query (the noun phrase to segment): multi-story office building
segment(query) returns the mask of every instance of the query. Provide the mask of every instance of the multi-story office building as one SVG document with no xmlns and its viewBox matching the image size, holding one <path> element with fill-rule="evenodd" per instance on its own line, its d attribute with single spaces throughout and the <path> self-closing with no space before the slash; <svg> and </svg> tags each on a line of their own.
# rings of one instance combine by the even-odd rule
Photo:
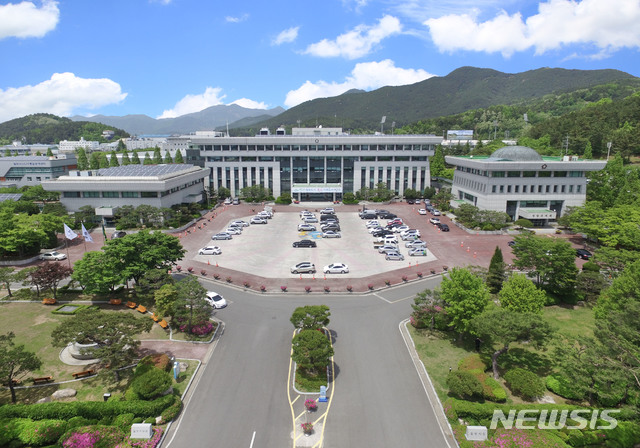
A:
<svg viewBox="0 0 640 448">
<path fill-rule="evenodd" d="M 291 135 L 286 135 L 284 129 L 279 128 L 274 135 L 265 129 L 253 137 L 230 137 L 214 132 L 204 132 L 168 138 L 166 148 L 181 148 L 185 146 L 199 150 L 206 167 L 210 169 L 213 188 L 227 187 L 233 196 L 238 196 L 243 187 L 261 185 L 271 190 L 274 197 L 289 192 L 296 200 L 311 201 L 341 200 L 343 194 L 349 192 L 354 193 L 365 187 L 373 188 L 381 182 L 401 196 L 406 188 L 421 190 L 430 185 L 429 157 L 433 156 L 436 146 L 442 141 L 442 137 L 430 135 L 349 135 L 340 128 L 293 128 Z"/>
<path fill-rule="evenodd" d="M 519 146 L 508 146 L 497 150 L 489 156 L 444 157 L 447 163 L 455 166 L 452 193 L 455 199 L 452 203 L 454 207 L 465 201 L 481 209 L 506 212 L 514 221 L 520 218 L 528 219 L 536 225 L 543 225 L 563 215 L 568 207 L 583 205 L 586 199 L 587 172 L 600 170 L 606 165 L 606 161 L 582 160 L 575 156 L 555 157 L 543 157 L 531 148 Z"/>
<path fill-rule="evenodd" d="M 83 148 L 89 151 L 99 150 L 100 144 L 98 141 L 88 141 L 81 137 L 80 141 L 71 141 L 63 140 L 59 142 L 58 148 L 60 152 L 75 152 L 75 150 L 79 148 Z"/>
<path fill-rule="evenodd" d="M 69 171 L 77 169 L 77 161 L 74 154 L 62 154 L 55 156 L 22 156 L 0 157 L 0 186 L 5 187 L 13 186 L 18 187 L 39 185 L 44 181 L 54 179 L 69 173 Z"/>
</svg>

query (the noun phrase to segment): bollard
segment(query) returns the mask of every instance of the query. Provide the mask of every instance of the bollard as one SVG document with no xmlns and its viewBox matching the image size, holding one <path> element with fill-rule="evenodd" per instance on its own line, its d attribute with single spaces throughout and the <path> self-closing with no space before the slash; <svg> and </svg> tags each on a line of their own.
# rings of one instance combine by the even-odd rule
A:
<svg viewBox="0 0 640 448">
<path fill-rule="evenodd" d="M 477 252 L 474 251 L 473 257 L 476 258 L 477 256 Z"/>
<path fill-rule="evenodd" d="M 470 252 L 470 247 L 467 247 L 467 252 Z"/>
</svg>

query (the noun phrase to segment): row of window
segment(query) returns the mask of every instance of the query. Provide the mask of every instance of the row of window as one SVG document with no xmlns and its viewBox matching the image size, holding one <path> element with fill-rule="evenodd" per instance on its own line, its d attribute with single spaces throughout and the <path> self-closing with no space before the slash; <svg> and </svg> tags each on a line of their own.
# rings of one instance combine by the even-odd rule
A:
<svg viewBox="0 0 640 448">
<path fill-rule="evenodd" d="M 394 161 L 399 162 L 406 162 L 410 161 L 425 162 L 427 161 L 427 156 L 376 156 L 366 157 L 349 157 L 352 161 L 375 162 L 390 162 Z M 263 156 L 264 157 L 244 156 L 228 156 L 224 157 L 220 156 L 210 156 L 205 158 L 207 162 L 269 162 L 278 161 L 279 157 Z M 314 157 L 294 157 L 291 159 L 310 160 L 310 161 L 319 160 L 313 163 L 321 163 L 326 159 L 327 161 L 334 160 L 341 160 L 336 158 Z"/>
<path fill-rule="evenodd" d="M 551 177 L 584 177 L 584 171 L 490 171 L 467 167 L 457 166 L 456 170 L 485 177 L 504 178 L 506 177 L 511 178 L 518 178 L 525 177 L 523 178 L 542 177 L 546 178 Z"/>
<path fill-rule="evenodd" d="M 534 194 L 539 193 L 543 194 L 554 193 L 567 193 L 571 194 L 573 193 L 580 194 L 582 185 L 566 185 L 561 185 L 521 185 L 502 185 L 498 186 L 494 185 L 492 187 L 492 193 L 514 193 L 516 194 L 521 193 L 525 194 L 527 193 Z"/>
<path fill-rule="evenodd" d="M 201 151 L 420 151 L 435 150 L 435 145 L 431 144 L 419 144 L 405 145 L 401 144 L 373 145 L 362 144 L 358 145 L 343 144 L 329 145 L 208 145 L 194 145 L 191 149 L 197 149 Z"/>
<path fill-rule="evenodd" d="M 112 191 L 101 192 L 93 191 L 86 191 L 82 192 L 74 191 L 66 191 L 61 193 L 64 198 L 157 198 L 160 194 L 157 192 L 147 192 L 125 191 L 120 192 Z M 166 196 L 170 192 L 162 192 L 161 196 Z"/>
</svg>

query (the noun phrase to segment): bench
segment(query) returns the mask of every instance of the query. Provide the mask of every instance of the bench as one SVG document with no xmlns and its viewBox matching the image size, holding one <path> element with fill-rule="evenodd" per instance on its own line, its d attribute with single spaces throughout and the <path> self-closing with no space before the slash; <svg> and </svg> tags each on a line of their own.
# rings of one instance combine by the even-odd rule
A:
<svg viewBox="0 0 640 448">
<path fill-rule="evenodd" d="M 45 376 L 47 377 L 33 378 L 33 380 L 32 380 L 34 385 L 38 384 L 45 383 L 53 382 L 53 377 L 51 376 Z"/>
<path fill-rule="evenodd" d="M 164 319 L 157 323 L 164 329 L 167 329 L 168 328 L 168 324 Z"/>
<path fill-rule="evenodd" d="M 122 302 L 122 300 L 120 299 L 110 299 L 109 302 L 110 305 L 120 305 Z"/>
<path fill-rule="evenodd" d="M 147 312 L 147 310 L 145 306 L 141 305 L 140 305 L 135 309 L 138 311 L 143 314 Z"/>
<path fill-rule="evenodd" d="M 160 320 L 160 319 L 154 312 L 151 317 L 154 321 L 155 322 L 159 322 Z"/>
<path fill-rule="evenodd" d="M 43 304 L 47 305 L 51 305 L 56 304 L 56 299 L 54 298 L 44 298 L 42 301 Z"/>
<path fill-rule="evenodd" d="M 128 301 L 126 305 L 128 308 L 135 309 L 137 306 L 137 304 L 133 302 L 129 301 Z"/>
<path fill-rule="evenodd" d="M 91 369 L 85 371 L 73 373 L 72 376 L 77 379 L 78 378 L 89 376 L 95 374 L 95 370 Z"/>
</svg>

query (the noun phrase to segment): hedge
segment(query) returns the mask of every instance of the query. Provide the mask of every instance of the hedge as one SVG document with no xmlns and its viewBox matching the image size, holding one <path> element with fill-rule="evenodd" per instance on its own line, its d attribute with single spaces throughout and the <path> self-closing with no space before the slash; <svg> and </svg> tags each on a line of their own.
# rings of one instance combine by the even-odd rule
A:
<svg viewBox="0 0 640 448">
<path fill-rule="evenodd" d="M 176 397 L 170 394 L 152 401 L 123 401 L 55 402 L 31 404 L 5 405 L 0 408 L 0 419 L 13 418 L 29 418 L 33 420 L 56 419 L 68 420 L 74 417 L 83 417 L 87 419 L 100 419 L 105 418 L 112 419 L 121 414 L 131 413 L 138 417 L 146 418 L 160 415 L 167 408 L 175 403 Z"/>
<path fill-rule="evenodd" d="M 545 382 L 547 389 L 556 394 L 564 398 L 572 400 L 582 400 L 585 394 L 578 391 L 572 388 L 572 384 L 570 380 L 560 374 L 552 374 L 547 377 Z"/>
<path fill-rule="evenodd" d="M 446 382 L 450 394 L 463 398 L 482 397 L 483 387 L 481 383 L 471 372 L 465 371 L 451 371 L 447 377 Z"/>
<path fill-rule="evenodd" d="M 139 397 L 145 400 L 153 399 L 158 397 L 168 390 L 171 386 L 172 382 L 172 377 L 168 372 L 152 367 L 149 371 L 135 378 L 132 382 L 130 386 Z"/>
<path fill-rule="evenodd" d="M 509 388 L 515 395 L 519 396 L 528 401 L 531 401 L 536 398 L 544 395 L 545 386 L 540 378 L 534 373 L 525 369 L 519 368 L 515 368 L 505 373 L 504 378 Z"/>
</svg>

